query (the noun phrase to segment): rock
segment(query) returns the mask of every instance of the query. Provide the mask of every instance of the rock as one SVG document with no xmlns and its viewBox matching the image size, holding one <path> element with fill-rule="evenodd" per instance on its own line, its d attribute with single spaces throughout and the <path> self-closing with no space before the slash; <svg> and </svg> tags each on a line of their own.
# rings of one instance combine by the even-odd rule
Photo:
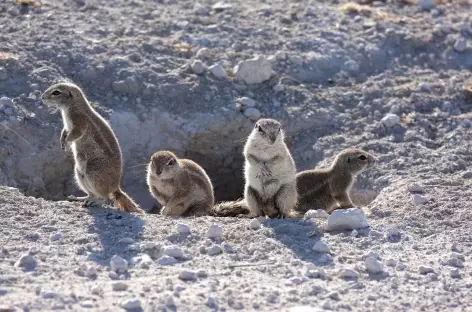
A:
<svg viewBox="0 0 472 312">
<path fill-rule="evenodd" d="M 330 231 L 352 230 L 357 229 L 364 228 L 369 226 L 366 220 L 364 215 L 360 209 L 356 208 L 350 208 L 348 209 L 338 209 L 334 210 L 328 218 L 327 225 L 327 230 Z"/>
<path fill-rule="evenodd" d="M 333 291 L 329 293 L 325 296 L 328 298 L 338 301 L 340 300 L 339 292 L 335 291 Z"/>
<path fill-rule="evenodd" d="M 94 306 L 94 305 L 93 301 L 90 300 L 86 300 L 80 303 L 81 307 L 88 308 L 93 308 Z"/>
<path fill-rule="evenodd" d="M 128 289 L 128 285 L 126 283 L 122 282 L 116 282 L 112 284 L 112 289 L 115 291 L 124 291 Z"/>
<path fill-rule="evenodd" d="M 59 232 L 51 234 L 50 239 L 52 241 L 56 241 L 60 240 L 63 236 L 62 233 Z"/>
<path fill-rule="evenodd" d="M 209 49 L 207 48 L 202 48 L 198 50 L 196 54 L 196 57 L 200 59 L 210 59 L 211 57 L 211 53 Z"/>
<path fill-rule="evenodd" d="M 206 253 L 211 256 L 221 254 L 222 252 L 222 248 L 218 245 L 213 245 L 206 249 Z"/>
<path fill-rule="evenodd" d="M 218 308 L 217 307 L 216 299 L 214 297 L 210 296 L 208 296 L 206 301 L 206 305 L 211 308 L 214 309 Z"/>
<path fill-rule="evenodd" d="M 253 108 L 251 107 L 244 110 L 244 116 L 248 118 L 253 121 L 257 121 L 261 116 L 261 112 L 256 108 Z"/>
<path fill-rule="evenodd" d="M 400 122 L 400 118 L 399 116 L 395 114 L 390 113 L 381 119 L 381 121 L 385 126 L 389 128 L 394 126 Z"/>
<path fill-rule="evenodd" d="M 272 72 L 272 65 L 265 57 L 259 56 L 245 61 L 240 62 L 235 66 L 234 71 L 237 80 L 241 81 L 247 84 L 256 84 L 261 83 L 271 78 Z"/>
<path fill-rule="evenodd" d="M 382 263 L 375 258 L 371 256 L 368 256 L 365 260 L 364 264 L 368 272 L 374 274 L 379 274 L 383 272 L 384 271 L 384 267 Z"/>
<path fill-rule="evenodd" d="M 183 223 L 179 223 L 178 225 L 177 223 L 177 231 L 178 233 L 183 235 L 185 234 L 189 234 L 190 232 L 190 228 L 187 224 Z"/>
<path fill-rule="evenodd" d="M 434 8 L 435 6 L 435 0 L 417 0 L 417 3 L 421 10 L 430 10 Z"/>
<path fill-rule="evenodd" d="M 97 285 L 95 285 L 91 287 L 91 293 L 95 295 L 102 296 L 103 294 L 103 289 L 102 289 Z"/>
<path fill-rule="evenodd" d="M 257 218 L 255 218 L 251 220 L 249 224 L 249 228 L 253 230 L 257 230 L 261 228 L 261 224 Z"/>
<path fill-rule="evenodd" d="M 320 253 L 328 253 L 330 252 L 329 248 L 325 243 L 320 240 L 316 242 L 313 248 L 313 251 Z"/>
<path fill-rule="evenodd" d="M 127 260 L 124 259 L 119 256 L 115 255 L 111 257 L 110 263 L 111 269 L 116 272 L 121 272 L 119 273 L 125 272 L 128 268 L 128 264 Z"/>
<path fill-rule="evenodd" d="M 391 267 L 395 267 L 397 265 L 397 261 L 394 259 L 390 258 L 386 260 L 386 265 Z"/>
<path fill-rule="evenodd" d="M 162 254 L 178 259 L 178 258 L 182 258 L 184 254 L 182 249 L 180 247 L 176 246 L 163 246 L 161 250 Z"/>
<path fill-rule="evenodd" d="M 112 271 L 108 273 L 109 278 L 113 280 L 115 280 L 119 279 L 119 277 L 117 273 L 113 271 Z"/>
<path fill-rule="evenodd" d="M 307 219 L 318 218 L 322 219 L 326 219 L 330 216 L 325 211 L 320 209 L 321 210 L 309 210 L 305 213 L 304 218 Z"/>
<path fill-rule="evenodd" d="M 226 243 L 224 243 L 223 242 L 222 247 L 225 253 L 234 253 L 234 249 L 233 248 L 230 244 Z"/>
<path fill-rule="evenodd" d="M 423 187 L 420 185 L 416 183 L 410 183 L 407 188 L 408 188 L 408 191 L 412 193 L 423 193 L 424 191 Z"/>
<path fill-rule="evenodd" d="M 43 299 L 51 299 L 56 297 L 57 295 L 57 293 L 55 291 L 51 290 L 41 290 L 41 293 L 40 294 Z"/>
<path fill-rule="evenodd" d="M 97 271 L 95 267 L 91 266 L 87 269 L 86 274 L 86 276 L 90 278 L 93 278 L 97 276 Z"/>
<path fill-rule="evenodd" d="M 460 53 L 464 52 L 467 48 L 467 43 L 465 39 L 464 38 L 461 38 L 457 39 L 453 47 L 455 51 Z"/>
<path fill-rule="evenodd" d="M 232 8 L 232 4 L 224 2 L 225 1 L 219 1 L 212 6 L 212 10 L 214 10 L 216 12 L 220 12 L 225 10 L 230 9 Z"/>
<path fill-rule="evenodd" d="M 464 268 L 464 264 L 463 263 L 459 258 L 455 257 L 452 257 L 446 261 L 446 263 L 447 265 L 452 266 L 458 268 Z"/>
<path fill-rule="evenodd" d="M 425 275 L 429 273 L 434 273 L 434 269 L 432 267 L 423 265 L 420 265 L 419 268 L 419 273 L 423 275 Z"/>
<path fill-rule="evenodd" d="M 333 260 L 332 256 L 329 254 L 324 253 L 322 254 L 318 257 L 318 260 L 319 262 L 324 264 L 332 262 Z"/>
<path fill-rule="evenodd" d="M 340 275 L 341 278 L 350 278 L 357 279 L 359 275 L 359 273 L 352 269 L 345 269 L 341 270 L 339 275 Z"/>
<path fill-rule="evenodd" d="M 365 260 L 368 257 L 372 257 L 378 260 L 380 260 L 381 259 L 378 253 L 373 250 L 368 250 L 370 251 L 365 254 L 364 254 L 362 258 Z"/>
<path fill-rule="evenodd" d="M 404 271 L 406 268 L 406 266 L 402 263 L 398 263 L 395 268 L 397 271 Z"/>
<path fill-rule="evenodd" d="M 216 77 L 219 78 L 227 78 L 228 76 L 226 72 L 223 67 L 219 64 L 215 64 L 209 67 L 210 72 Z"/>
<path fill-rule="evenodd" d="M 126 237 L 121 239 L 120 238 L 119 243 L 125 245 L 129 244 L 133 244 L 134 242 L 134 240 L 133 239 L 129 237 Z"/>
<path fill-rule="evenodd" d="M 414 205 L 422 205 L 426 203 L 427 201 L 427 200 L 424 196 L 417 194 L 413 194 L 411 198 Z"/>
<path fill-rule="evenodd" d="M 243 105 L 247 107 L 254 107 L 256 104 L 256 102 L 252 99 L 248 97 L 243 97 L 239 99 L 239 102 Z"/>
<path fill-rule="evenodd" d="M 450 276 L 453 278 L 459 278 L 461 277 L 459 269 L 455 268 L 451 268 L 450 271 Z"/>
<path fill-rule="evenodd" d="M 199 75 L 204 73 L 206 69 L 205 65 L 200 61 L 198 60 L 194 60 L 191 65 L 191 68 L 194 73 Z"/>
<path fill-rule="evenodd" d="M 207 237 L 214 239 L 218 239 L 221 238 L 222 234 L 222 228 L 217 224 L 212 224 L 208 230 L 207 233 Z"/>
<path fill-rule="evenodd" d="M 166 255 L 158 259 L 158 263 L 161 265 L 172 265 L 178 262 L 174 257 L 168 256 Z"/>
<path fill-rule="evenodd" d="M 15 264 L 16 267 L 21 267 L 25 269 L 30 270 L 34 269 L 37 265 L 37 262 L 35 258 L 31 255 L 27 253 L 26 254 L 22 254 Z"/>
<path fill-rule="evenodd" d="M 126 299 L 128 300 L 124 300 L 121 304 L 121 307 L 125 309 L 126 310 L 132 310 L 141 309 L 141 301 L 138 299 Z"/>
<path fill-rule="evenodd" d="M 207 278 L 209 274 L 208 273 L 206 270 L 199 270 L 196 272 L 196 276 L 199 278 Z"/>
<path fill-rule="evenodd" d="M 3 107 L 1 106 L 6 107 L 13 107 L 14 105 L 13 100 L 11 98 L 7 97 L 1 97 L 0 100 L 0 109 Z"/>
<path fill-rule="evenodd" d="M 276 85 L 272 88 L 274 92 L 279 93 L 277 92 L 281 92 L 285 90 L 285 86 L 279 83 L 279 84 Z"/>
<path fill-rule="evenodd" d="M 197 277 L 195 272 L 187 270 L 182 270 L 180 273 L 178 278 L 184 281 L 193 281 L 197 280 Z"/>
</svg>

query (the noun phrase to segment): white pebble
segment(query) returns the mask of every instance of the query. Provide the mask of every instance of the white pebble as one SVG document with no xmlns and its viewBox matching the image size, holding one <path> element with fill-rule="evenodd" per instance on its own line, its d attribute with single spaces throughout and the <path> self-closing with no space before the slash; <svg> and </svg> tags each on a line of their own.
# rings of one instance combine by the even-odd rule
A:
<svg viewBox="0 0 472 312">
<path fill-rule="evenodd" d="M 219 64 L 215 64 L 209 67 L 210 72 L 216 77 L 219 78 L 226 78 L 228 77 L 226 72 L 223 67 Z"/>
<path fill-rule="evenodd" d="M 202 59 L 210 59 L 211 57 L 211 53 L 209 49 L 207 48 L 201 48 L 201 49 L 197 51 L 196 56 L 197 58 Z"/>
<path fill-rule="evenodd" d="M 255 218 L 251 220 L 249 224 L 250 229 L 255 230 L 257 230 L 261 228 L 261 224 L 257 218 Z"/>
<path fill-rule="evenodd" d="M 95 295 L 99 295 L 99 296 L 103 295 L 103 288 L 102 290 L 99 286 L 95 285 L 91 287 L 91 293 Z"/>
<path fill-rule="evenodd" d="M 179 275 L 179 279 L 183 280 L 184 281 L 195 281 L 197 278 L 196 273 L 192 271 L 186 270 L 182 270 Z"/>
<path fill-rule="evenodd" d="M 328 253 L 330 252 L 329 247 L 325 243 L 320 240 L 318 241 L 317 241 L 313 247 L 313 251 L 320 253 Z"/>
<path fill-rule="evenodd" d="M 115 291 L 124 291 L 128 289 L 128 285 L 126 283 L 122 282 L 116 282 L 112 284 L 112 289 Z"/>
<path fill-rule="evenodd" d="M 207 233 L 207 237 L 214 239 L 216 239 L 221 238 L 222 234 L 222 228 L 217 224 L 212 224 L 208 230 Z"/>
<path fill-rule="evenodd" d="M 191 68 L 194 73 L 198 75 L 202 74 L 204 73 L 206 69 L 204 64 L 200 61 L 198 60 L 194 60 L 191 65 Z"/>
<path fill-rule="evenodd" d="M 419 273 L 424 275 L 430 273 L 434 273 L 434 269 L 431 267 L 430 266 L 420 265 L 419 269 Z"/>
<path fill-rule="evenodd" d="M 172 246 L 163 246 L 161 250 L 162 254 L 165 255 L 175 258 L 182 258 L 184 254 L 182 249 L 180 247 L 171 245 Z"/>
<path fill-rule="evenodd" d="M 410 183 L 407 188 L 408 188 L 408 191 L 412 193 L 420 193 L 424 192 L 424 190 L 422 186 L 416 183 Z"/>
<path fill-rule="evenodd" d="M 128 264 L 127 260 L 124 259 L 117 255 L 113 255 L 111 259 L 110 262 L 111 269 L 116 272 L 125 272 L 128 268 Z"/>
<path fill-rule="evenodd" d="M 352 269 L 347 268 L 340 271 L 340 277 L 345 278 L 354 278 L 354 279 L 358 278 L 359 274 L 359 273 Z"/>
<path fill-rule="evenodd" d="M 52 241 L 57 241 L 61 239 L 62 237 L 63 239 L 63 234 L 59 232 L 58 232 L 51 234 L 50 239 Z"/>
<path fill-rule="evenodd" d="M 243 105 L 247 107 L 254 107 L 256 104 L 256 102 L 252 99 L 248 97 L 243 97 L 239 99 L 239 102 Z"/>
<path fill-rule="evenodd" d="M 126 310 L 133 310 L 140 309 L 141 307 L 141 301 L 138 299 L 126 299 L 128 300 L 124 300 L 121 304 L 122 305 L 120 306 Z"/>
<path fill-rule="evenodd" d="M 158 259 L 158 263 L 161 265 L 172 265 L 178 262 L 174 257 L 168 256 L 166 255 Z"/>
<path fill-rule="evenodd" d="M 382 123 L 387 127 L 392 127 L 400 122 L 400 118 L 398 115 L 389 113 L 384 117 L 381 120 Z"/>
<path fill-rule="evenodd" d="M 317 218 L 322 219 L 326 219 L 330 216 L 324 210 L 318 209 L 320 210 L 309 210 L 305 213 L 304 218 L 307 219 Z"/>
<path fill-rule="evenodd" d="M 357 229 L 364 228 L 369 226 L 366 220 L 364 215 L 360 209 L 356 208 L 350 208 L 348 209 L 338 209 L 334 210 L 328 218 L 327 225 L 327 230 L 330 231 L 352 230 Z"/>
<path fill-rule="evenodd" d="M 244 116 L 253 121 L 254 121 L 258 120 L 261 116 L 261 112 L 256 108 L 250 107 L 244 110 Z"/>
<path fill-rule="evenodd" d="M 464 38 L 461 38 L 457 39 L 454 45 L 454 50 L 460 53 L 464 52 L 467 48 L 467 43 L 465 39 Z"/>
<path fill-rule="evenodd" d="M 367 270 L 369 272 L 373 274 L 378 274 L 383 272 L 384 271 L 384 267 L 382 263 L 375 258 L 371 256 L 368 256 L 365 260 L 365 262 L 364 263 Z"/>
<path fill-rule="evenodd" d="M 234 71 L 237 80 L 245 82 L 247 84 L 256 84 L 261 83 L 269 79 L 273 72 L 271 63 L 267 59 L 262 56 L 258 56 L 258 57 L 240 62 L 235 66 Z"/>
<path fill-rule="evenodd" d="M 91 266 L 87 269 L 86 273 L 87 277 L 92 278 L 97 276 L 97 271 L 95 267 Z"/>
<path fill-rule="evenodd" d="M 87 308 L 91 308 L 95 306 L 94 305 L 93 301 L 89 300 L 86 300 L 80 303 L 81 307 Z"/>
<path fill-rule="evenodd" d="M 129 244 L 133 244 L 134 242 L 134 240 L 133 239 L 129 237 L 126 237 L 121 239 L 120 238 L 119 243 L 125 245 Z"/>
<path fill-rule="evenodd" d="M 221 254 L 222 252 L 222 248 L 218 245 L 212 245 L 212 246 L 206 249 L 206 253 L 211 256 Z"/>
<path fill-rule="evenodd" d="M 190 232 L 190 228 L 187 224 L 183 223 L 179 223 L 177 226 L 177 232 L 180 234 L 189 234 Z"/>
<path fill-rule="evenodd" d="M 427 201 L 427 200 L 424 196 L 417 194 L 413 194 L 411 198 L 414 205 L 422 205 L 426 203 Z"/>
</svg>

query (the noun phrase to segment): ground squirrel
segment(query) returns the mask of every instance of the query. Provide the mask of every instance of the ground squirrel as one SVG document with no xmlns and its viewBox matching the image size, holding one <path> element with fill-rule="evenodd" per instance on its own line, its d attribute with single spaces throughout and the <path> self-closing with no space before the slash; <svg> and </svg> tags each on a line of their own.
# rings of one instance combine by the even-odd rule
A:
<svg viewBox="0 0 472 312">
<path fill-rule="evenodd" d="M 174 153 L 167 151 L 160 151 L 153 154 L 148 165 L 147 182 L 150 192 L 162 206 L 161 214 L 169 216 L 199 216 L 208 215 L 214 204 L 214 193 L 212 183 L 203 168 L 193 161 L 188 159 L 179 159 Z"/>
<path fill-rule="evenodd" d="M 218 205 L 215 208 L 220 216 L 233 216 L 237 214 L 241 214 L 246 217 L 267 216 L 271 218 L 276 217 L 298 217 L 294 209 L 297 202 L 296 177 L 296 168 L 292 157 L 284 141 L 284 134 L 280 123 L 273 119 L 261 119 L 257 121 L 253 130 L 249 136 L 244 148 L 245 164 L 244 168 L 245 178 L 245 184 L 244 199 L 234 202 L 225 202 Z"/>
<path fill-rule="evenodd" d="M 341 151 L 335 158 L 330 168 L 322 169 L 317 169 L 302 171 L 297 174 L 297 186 L 299 198 L 296 210 L 303 213 L 311 209 L 323 209 L 329 213 L 336 209 L 345 209 L 354 207 L 349 195 L 350 190 L 356 176 L 367 169 L 371 168 L 376 163 L 376 158 L 371 154 L 360 149 L 353 148 L 349 148 Z"/>
<path fill-rule="evenodd" d="M 77 198 L 73 196 L 68 197 L 69 200 L 83 201 L 84 206 L 101 205 L 112 199 L 119 210 L 130 212 L 142 212 L 138 205 L 120 188 L 123 167 L 121 150 L 117 139 L 108 123 L 94 110 L 79 87 L 71 83 L 63 82 L 50 86 L 42 96 L 42 101 L 49 107 L 53 107 L 61 110 L 64 126 L 61 135 L 61 147 L 66 151 L 71 148 L 75 162 L 75 177 L 78 185 L 88 196 Z"/>
</svg>

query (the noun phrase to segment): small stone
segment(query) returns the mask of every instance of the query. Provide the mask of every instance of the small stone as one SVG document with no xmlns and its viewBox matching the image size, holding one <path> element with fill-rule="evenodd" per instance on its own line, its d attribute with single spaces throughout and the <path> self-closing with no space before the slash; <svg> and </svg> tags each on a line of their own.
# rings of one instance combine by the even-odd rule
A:
<svg viewBox="0 0 472 312">
<path fill-rule="evenodd" d="M 313 248 L 313 251 L 320 253 L 328 253 L 330 252 L 329 247 L 325 243 L 320 240 L 316 242 Z"/>
<path fill-rule="evenodd" d="M 216 12 L 221 12 L 225 10 L 230 9 L 232 8 L 232 4 L 224 2 L 225 1 L 220 1 L 216 3 L 212 6 L 212 9 Z"/>
<path fill-rule="evenodd" d="M 196 54 L 196 57 L 200 59 L 210 59 L 211 57 L 211 53 L 209 49 L 207 48 L 202 48 L 198 50 Z"/>
<path fill-rule="evenodd" d="M 178 225 L 177 223 L 177 231 L 178 233 L 183 235 L 191 233 L 190 232 L 190 228 L 187 224 L 183 223 L 179 223 Z"/>
<path fill-rule="evenodd" d="M 333 231 L 352 230 L 357 229 L 364 228 L 369 226 L 366 220 L 364 215 L 360 209 L 356 208 L 351 208 L 347 209 L 338 209 L 334 210 L 328 218 L 327 225 L 327 231 Z"/>
<path fill-rule="evenodd" d="M 129 244 L 133 244 L 134 242 L 134 240 L 133 239 L 129 237 L 126 237 L 121 239 L 120 238 L 119 243 L 125 245 Z"/>
<path fill-rule="evenodd" d="M 364 264 L 368 272 L 374 274 L 379 274 L 383 272 L 384 271 L 384 267 L 382 263 L 375 258 L 371 256 L 368 256 L 365 260 Z"/>
<path fill-rule="evenodd" d="M 252 99 L 248 97 L 243 97 L 239 99 L 239 102 L 243 105 L 247 107 L 254 107 L 256 104 L 256 102 Z"/>
<path fill-rule="evenodd" d="M 27 253 L 26 254 L 22 254 L 15 264 L 16 267 L 21 267 L 25 269 L 30 270 L 34 269 L 36 267 L 37 263 L 36 259 L 31 255 Z"/>
<path fill-rule="evenodd" d="M 169 296 L 167 299 L 166 305 L 169 307 L 173 307 L 175 306 L 175 302 L 174 301 L 173 296 Z"/>
<path fill-rule="evenodd" d="M 128 300 L 124 300 L 121 304 L 121 307 L 125 309 L 126 310 L 132 310 L 141 309 L 141 301 L 138 299 L 126 299 Z"/>
<path fill-rule="evenodd" d="M 172 265 L 178 262 L 175 258 L 167 255 L 165 255 L 158 259 L 158 263 L 161 265 Z"/>
<path fill-rule="evenodd" d="M 92 294 L 100 296 L 103 295 L 103 288 L 102 290 L 99 286 L 95 285 L 91 287 L 91 290 Z"/>
<path fill-rule="evenodd" d="M 6 289 L 0 288 L 0 296 L 6 295 L 8 292 Z"/>
<path fill-rule="evenodd" d="M 51 234 L 50 239 L 52 241 L 56 241 L 60 240 L 63 236 L 62 233 L 59 232 Z"/>
<path fill-rule="evenodd" d="M 261 116 L 261 112 L 256 108 L 253 108 L 251 107 L 244 110 L 244 116 L 253 121 L 257 121 Z"/>
<path fill-rule="evenodd" d="M 408 191 L 412 193 L 423 193 L 424 191 L 423 187 L 420 185 L 416 183 L 410 183 L 407 188 L 408 188 Z"/>
<path fill-rule="evenodd" d="M 419 273 L 425 275 L 429 273 L 434 273 L 434 269 L 432 267 L 423 265 L 420 265 L 419 268 Z"/>
<path fill-rule="evenodd" d="M 93 278 L 97 276 L 97 272 L 96 268 L 91 266 L 91 267 L 88 268 L 86 272 L 86 276 L 90 278 Z"/>
<path fill-rule="evenodd" d="M 86 300 L 80 303 L 81 307 L 88 308 L 93 308 L 94 306 L 94 305 L 93 301 L 90 300 Z"/>
<path fill-rule="evenodd" d="M 364 260 L 368 257 L 372 257 L 378 260 L 380 260 L 381 259 L 378 253 L 373 250 L 370 250 L 362 257 Z"/>
<path fill-rule="evenodd" d="M 207 278 L 208 276 L 208 272 L 205 270 L 199 270 L 196 272 L 196 276 L 199 278 Z"/>
<path fill-rule="evenodd" d="M 309 278 L 320 278 L 322 275 L 319 270 L 310 269 L 305 272 L 305 276 Z"/>
<path fill-rule="evenodd" d="M 274 86 L 273 89 L 274 92 L 281 92 L 285 90 L 285 86 L 281 84 L 278 84 Z"/>
<path fill-rule="evenodd" d="M 205 65 L 199 60 L 194 60 L 191 65 L 191 68 L 194 73 L 199 75 L 204 73 L 206 69 Z"/>
<path fill-rule="evenodd" d="M 343 278 L 350 278 L 357 279 L 359 275 L 359 273 L 352 269 L 344 269 L 340 271 L 340 277 Z"/>
<path fill-rule="evenodd" d="M 318 261 L 321 263 L 328 263 L 333 261 L 333 259 L 331 255 L 329 254 L 324 253 L 319 256 Z"/>
<path fill-rule="evenodd" d="M 215 298 L 211 296 L 208 296 L 206 300 L 206 305 L 211 308 L 214 309 L 217 307 L 217 303 Z"/>
<path fill-rule="evenodd" d="M 223 67 L 219 64 L 215 64 L 209 67 L 210 72 L 216 77 L 219 78 L 227 78 L 228 76 L 226 72 Z"/>
<path fill-rule="evenodd" d="M 357 230 L 352 230 L 350 234 L 348 235 L 351 237 L 355 237 L 353 238 L 358 237 L 359 233 Z"/>
<path fill-rule="evenodd" d="M 11 98 L 7 97 L 1 97 L 0 100 L 0 109 L 2 106 L 9 107 L 13 107 L 14 105 L 13 100 Z"/>
<path fill-rule="evenodd" d="M 398 263 L 395 268 L 397 271 L 404 271 L 406 268 L 406 266 L 402 263 Z"/>
<path fill-rule="evenodd" d="M 414 205 L 422 205 L 426 203 L 427 201 L 427 200 L 424 196 L 417 194 L 413 194 L 411 198 Z"/>
<path fill-rule="evenodd" d="M 464 264 L 463 263 L 460 259 L 456 257 L 449 258 L 446 262 L 447 265 L 452 266 L 458 268 L 464 268 Z"/>
<path fill-rule="evenodd" d="M 180 279 L 184 281 L 193 281 L 197 280 L 197 277 L 195 272 L 187 270 L 182 270 L 179 275 L 179 279 Z"/>
<path fill-rule="evenodd" d="M 249 224 L 250 229 L 255 230 L 257 230 L 261 228 L 261 224 L 257 218 L 255 218 L 251 220 Z"/>
<path fill-rule="evenodd" d="M 222 252 L 222 248 L 218 245 L 212 245 L 211 247 L 207 248 L 206 253 L 211 256 L 221 254 Z"/>
<path fill-rule="evenodd" d="M 212 224 L 208 230 L 207 233 L 207 237 L 214 239 L 216 239 L 221 238 L 222 234 L 222 228 L 217 224 Z"/>
<path fill-rule="evenodd" d="M 394 259 L 390 258 L 386 260 L 386 265 L 391 267 L 395 267 L 397 265 L 397 261 Z"/>
<path fill-rule="evenodd" d="M 369 233 L 369 237 L 370 236 L 377 238 L 381 238 L 383 237 L 383 233 L 379 231 L 375 230 L 371 230 Z"/>
<path fill-rule="evenodd" d="M 128 289 L 128 285 L 126 283 L 122 282 L 116 282 L 112 284 L 112 289 L 115 291 L 124 291 Z"/>
<path fill-rule="evenodd" d="M 399 116 L 395 114 L 390 113 L 381 119 L 381 121 L 385 126 L 389 128 L 394 126 L 400 122 L 400 118 Z"/>
<path fill-rule="evenodd" d="M 162 254 L 165 255 L 178 259 L 178 258 L 182 258 L 184 254 L 182 249 L 180 247 L 171 245 L 173 246 L 163 246 L 161 250 Z"/>
<path fill-rule="evenodd" d="M 56 297 L 56 295 L 57 295 L 55 291 L 51 290 L 41 290 L 41 293 L 40 294 L 43 299 L 51 299 Z"/>
<path fill-rule="evenodd" d="M 435 0 L 417 0 L 417 4 L 418 4 L 421 10 L 430 10 L 434 8 L 435 6 Z"/>
<path fill-rule="evenodd" d="M 330 300 L 328 299 L 326 299 L 321 305 L 322 308 L 326 310 L 332 310 L 332 306 Z"/>
<path fill-rule="evenodd" d="M 113 271 L 112 271 L 108 273 L 109 278 L 113 280 L 115 280 L 119 279 L 119 277 L 117 273 Z"/>
<path fill-rule="evenodd" d="M 340 299 L 339 292 L 335 291 L 330 292 L 329 295 L 328 293 L 326 297 L 334 300 L 339 301 Z"/>
<path fill-rule="evenodd" d="M 464 52 L 467 48 L 467 43 L 465 39 L 464 38 L 461 38 L 457 39 L 453 47 L 456 52 L 460 53 Z"/>
<path fill-rule="evenodd" d="M 451 268 L 450 271 L 450 276 L 453 278 L 459 278 L 461 277 L 460 272 L 458 268 Z"/>
<path fill-rule="evenodd" d="M 230 244 L 226 243 L 224 243 L 223 242 L 222 247 L 225 253 L 234 253 L 234 249 L 233 248 Z"/>
<path fill-rule="evenodd" d="M 304 218 L 307 219 L 317 218 L 322 219 L 326 219 L 330 216 L 324 210 L 318 209 L 320 210 L 309 210 L 305 213 Z"/>
<path fill-rule="evenodd" d="M 244 61 L 239 62 L 235 67 L 234 71 L 237 80 L 242 81 L 247 84 L 256 84 L 261 83 L 271 78 L 272 72 L 272 65 L 267 59 L 262 56 L 260 56 Z"/>
<path fill-rule="evenodd" d="M 110 262 L 111 269 L 116 272 L 125 272 L 128 268 L 128 264 L 127 260 L 124 259 L 117 255 L 113 255 L 111 259 Z"/>
</svg>

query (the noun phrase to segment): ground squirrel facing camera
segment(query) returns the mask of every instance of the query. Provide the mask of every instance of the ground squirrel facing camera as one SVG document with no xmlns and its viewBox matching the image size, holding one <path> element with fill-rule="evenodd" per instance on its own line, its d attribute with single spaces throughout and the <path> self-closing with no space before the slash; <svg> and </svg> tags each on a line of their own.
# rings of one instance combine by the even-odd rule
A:
<svg viewBox="0 0 472 312">
<path fill-rule="evenodd" d="M 215 209 L 220 216 L 231 216 L 240 215 L 248 217 L 267 216 L 271 218 L 276 217 L 298 217 L 294 209 L 297 202 L 296 175 L 296 168 L 292 157 L 284 141 L 284 134 L 280 123 L 273 119 L 260 119 L 256 123 L 254 128 L 248 138 L 244 148 L 245 163 L 244 167 L 245 179 L 245 184 L 244 199 L 234 202 L 224 202 L 216 206 Z"/>
<path fill-rule="evenodd" d="M 297 211 L 304 213 L 311 209 L 323 209 L 329 213 L 336 209 L 345 209 L 354 207 L 349 195 L 350 190 L 357 175 L 373 166 L 377 159 L 371 154 L 360 149 L 354 148 L 348 148 L 340 152 L 335 158 L 330 168 L 324 169 L 317 169 L 302 171 L 297 174 L 297 186 L 299 197 L 297 207 Z"/>
<path fill-rule="evenodd" d="M 169 216 L 199 216 L 208 215 L 214 204 L 214 193 L 212 183 L 203 168 L 193 161 L 188 159 L 179 159 L 174 153 L 167 151 L 160 151 L 153 154 L 148 165 L 147 182 L 150 192 L 162 206 L 161 214 Z"/>
<path fill-rule="evenodd" d="M 130 212 L 142 212 L 138 205 L 120 188 L 123 164 L 121 150 L 117 139 L 108 123 L 92 107 L 79 87 L 71 83 L 64 82 L 53 85 L 46 90 L 42 96 L 42 100 L 47 106 L 61 110 L 64 126 L 61 135 L 61 147 L 66 151 L 71 148 L 75 162 L 75 177 L 78 185 L 88 196 L 77 198 L 72 195 L 69 199 L 83 201 L 85 206 L 90 205 L 100 205 L 112 199 L 119 210 Z"/>
</svg>

